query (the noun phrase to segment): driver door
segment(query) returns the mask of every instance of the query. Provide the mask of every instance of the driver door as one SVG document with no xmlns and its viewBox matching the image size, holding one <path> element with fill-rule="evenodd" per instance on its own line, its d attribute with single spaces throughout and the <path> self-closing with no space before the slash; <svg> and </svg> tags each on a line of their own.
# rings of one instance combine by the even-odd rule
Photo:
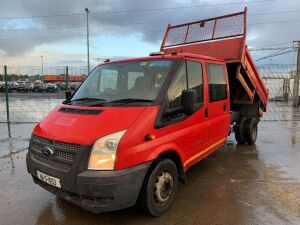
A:
<svg viewBox="0 0 300 225">
<path fill-rule="evenodd" d="M 183 60 L 168 89 L 167 94 L 167 98 L 169 103 L 166 111 L 173 112 L 165 120 L 166 125 L 158 130 L 161 135 L 169 136 L 170 141 L 176 142 L 180 147 L 185 157 L 184 162 L 184 166 L 190 165 L 194 162 L 199 160 L 202 158 L 199 154 L 201 151 L 208 147 L 209 142 L 208 121 L 205 117 L 205 107 L 207 107 L 206 97 L 207 89 L 206 80 L 203 78 L 202 61 L 193 59 L 189 60 Z M 196 91 L 196 105 L 197 111 L 193 114 L 188 116 L 176 111 L 181 107 L 181 97 L 182 91 L 191 89 Z"/>
</svg>

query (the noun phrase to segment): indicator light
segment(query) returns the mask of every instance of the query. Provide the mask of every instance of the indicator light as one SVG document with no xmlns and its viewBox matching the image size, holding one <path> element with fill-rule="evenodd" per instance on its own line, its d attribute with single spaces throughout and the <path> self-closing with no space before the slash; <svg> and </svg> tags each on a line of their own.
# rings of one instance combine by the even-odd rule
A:
<svg viewBox="0 0 300 225">
<path fill-rule="evenodd" d="M 147 134 L 145 137 L 145 140 L 148 141 L 154 140 L 156 138 L 155 135 L 151 134 Z"/>
</svg>

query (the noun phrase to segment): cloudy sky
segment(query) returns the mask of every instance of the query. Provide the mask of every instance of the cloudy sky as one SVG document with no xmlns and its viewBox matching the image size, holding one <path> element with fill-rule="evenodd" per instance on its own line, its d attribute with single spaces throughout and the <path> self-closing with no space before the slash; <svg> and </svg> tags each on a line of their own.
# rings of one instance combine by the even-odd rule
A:
<svg viewBox="0 0 300 225">
<path fill-rule="evenodd" d="M 248 24 L 248 33 L 247 42 L 250 47 L 275 46 L 283 47 L 292 45 L 292 40 L 300 40 L 300 0 L 294 0 L 183 0 L 153 0 L 149 1 L 135 0 L 58 0 L 1 0 L 0 15 L 0 65 L 6 64 L 13 66 L 33 66 L 40 65 L 42 54 L 46 65 L 52 66 L 75 65 L 80 66 L 86 64 L 86 16 L 83 8 L 89 7 L 90 12 L 90 55 L 92 65 L 97 64 L 97 58 L 118 58 L 148 55 L 148 52 L 158 51 L 167 23 L 175 24 L 191 20 L 195 20 L 240 11 L 247 5 L 249 11 Z M 260 63 L 293 63 L 294 57 L 293 52 L 284 56 L 260 61 Z M 269 54 L 275 51 L 260 51 L 253 54 L 256 59 Z"/>
</svg>

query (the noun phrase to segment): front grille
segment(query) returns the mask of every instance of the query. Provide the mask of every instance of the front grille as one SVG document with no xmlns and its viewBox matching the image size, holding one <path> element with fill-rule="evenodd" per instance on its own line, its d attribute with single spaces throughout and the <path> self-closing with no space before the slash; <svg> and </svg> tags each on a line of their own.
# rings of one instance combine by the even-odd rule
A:
<svg viewBox="0 0 300 225">
<path fill-rule="evenodd" d="M 57 156 L 68 159 L 73 160 L 74 160 L 76 155 L 73 153 L 65 152 L 57 150 L 56 152 L 55 152 Z"/>
<path fill-rule="evenodd" d="M 67 170 L 71 169 L 72 167 L 72 165 L 70 164 L 58 161 L 48 158 L 38 155 L 34 154 L 34 157 L 39 161 L 52 166 L 61 168 Z"/>
<path fill-rule="evenodd" d="M 30 147 L 31 152 L 34 157 L 36 160 L 55 168 L 56 169 L 67 171 L 71 169 L 76 158 L 76 153 L 78 152 L 81 145 L 77 144 L 68 143 L 57 141 L 52 140 L 33 135 L 32 140 Z M 45 156 L 42 152 L 42 150 L 45 146 L 50 148 L 54 150 L 54 155 L 52 156 Z"/>
<path fill-rule="evenodd" d="M 74 153 L 64 151 L 56 149 L 55 152 L 54 156 L 57 156 L 64 159 L 69 160 L 74 160 L 76 156 L 76 154 Z M 36 143 L 32 143 L 31 147 L 33 150 L 34 151 L 39 153 L 42 154 L 42 148 L 45 146 Z M 48 144 L 47 146 L 49 146 Z"/>
<path fill-rule="evenodd" d="M 35 140 L 42 143 L 46 145 L 48 144 L 49 145 L 54 145 L 58 147 L 69 149 L 76 149 L 80 148 L 80 145 L 78 144 L 69 143 L 48 139 L 34 135 L 33 134 L 33 138 L 34 142 Z"/>
</svg>

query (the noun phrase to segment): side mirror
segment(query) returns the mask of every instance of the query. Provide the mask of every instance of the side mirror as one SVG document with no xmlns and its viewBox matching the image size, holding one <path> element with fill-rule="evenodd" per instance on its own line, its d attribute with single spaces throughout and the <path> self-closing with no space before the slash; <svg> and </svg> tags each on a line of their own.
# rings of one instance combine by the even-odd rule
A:
<svg viewBox="0 0 300 225">
<path fill-rule="evenodd" d="M 189 115 L 193 114 L 195 111 L 196 95 L 195 90 L 185 90 L 182 92 L 181 105 L 183 109 L 183 112 Z"/>
<path fill-rule="evenodd" d="M 71 91 L 66 91 L 65 94 L 66 99 L 69 99 L 70 98 L 72 94 L 71 95 Z"/>
</svg>

